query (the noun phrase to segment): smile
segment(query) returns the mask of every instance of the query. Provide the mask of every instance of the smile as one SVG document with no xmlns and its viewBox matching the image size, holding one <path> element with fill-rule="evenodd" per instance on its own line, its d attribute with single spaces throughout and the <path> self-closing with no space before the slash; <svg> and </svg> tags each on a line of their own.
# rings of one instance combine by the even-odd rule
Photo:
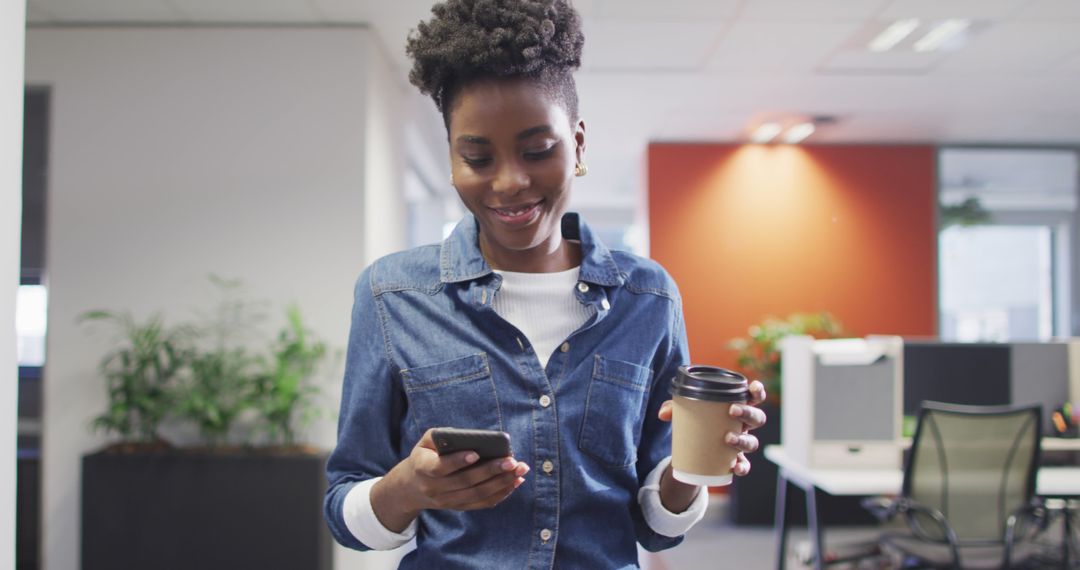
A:
<svg viewBox="0 0 1080 570">
<path fill-rule="evenodd" d="M 496 218 L 504 223 L 513 224 L 520 224 L 529 222 L 539 210 L 543 200 L 531 204 L 519 205 L 503 208 L 488 208 L 494 213 Z"/>
</svg>

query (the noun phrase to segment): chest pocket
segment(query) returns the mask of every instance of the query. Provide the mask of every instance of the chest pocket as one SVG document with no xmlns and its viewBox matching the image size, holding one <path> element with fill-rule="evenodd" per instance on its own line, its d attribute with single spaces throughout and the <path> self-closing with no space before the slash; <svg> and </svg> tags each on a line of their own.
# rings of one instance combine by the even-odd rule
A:
<svg viewBox="0 0 1080 570">
<path fill-rule="evenodd" d="M 503 430 L 495 386 L 486 353 L 472 355 L 429 365 L 405 369 L 401 373 L 410 411 L 421 433 L 432 427 L 449 427 Z"/>
<path fill-rule="evenodd" d="M 652 374 L 650 369 L 632 363 L 606 358 L 596 354 L 579 439 L 579 449 L 606 465 L 616 467 L 624 467 L 635 462 L 637 449 L 640 439 L 642 419 L 647 401 L 647 396 Z"/>
</svg>

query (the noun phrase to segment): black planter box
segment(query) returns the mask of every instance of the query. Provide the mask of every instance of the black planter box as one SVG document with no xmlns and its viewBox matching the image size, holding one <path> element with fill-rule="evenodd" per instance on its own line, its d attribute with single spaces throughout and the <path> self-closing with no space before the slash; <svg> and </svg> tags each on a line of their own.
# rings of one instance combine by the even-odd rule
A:
<svg viewBox="0 0 1080 570">
<path fill-rule="evenodd" d="M 152 569 L 159 570 L 233 570 L 244 568 L 295 570 L 330 570 L 332 566 L 331 537 L 322 516 L 322 501 L 326 486 L 323 455 L 198 454 L 181 452 L 128 454 L 101 452 L 83 456 L 82 501 L 82 570 Z"/>
</svg>

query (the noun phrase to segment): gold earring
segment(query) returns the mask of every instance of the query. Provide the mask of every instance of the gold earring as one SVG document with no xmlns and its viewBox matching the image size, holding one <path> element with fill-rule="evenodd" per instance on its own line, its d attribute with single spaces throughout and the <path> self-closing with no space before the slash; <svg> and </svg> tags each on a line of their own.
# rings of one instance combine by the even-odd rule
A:
<svg viewBox="0 0 1080 570">
<path fill-rule="evenodd" d="M 588 169 L 587 165 L 583 162 L 578 162 L 575 166 L 574 174 L 578 177 L 583 177 L 588 173 Z"/>
</svg>

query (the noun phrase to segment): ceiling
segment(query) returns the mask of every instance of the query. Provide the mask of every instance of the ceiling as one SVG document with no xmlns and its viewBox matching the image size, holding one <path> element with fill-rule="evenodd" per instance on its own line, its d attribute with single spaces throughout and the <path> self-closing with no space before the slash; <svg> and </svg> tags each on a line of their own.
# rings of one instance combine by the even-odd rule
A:
<svg viewBox="0 0 1080 570">
<path fill-rule="evenodd" d="M 586 40 L 583 70 L 577 75 L 587 129 L 590 175 L 582 181 L 586 201 L 634 204 L 641 184 L 643 152 L 648 141 L 740 141 L 762 120 L 832 115 L 837 121 L 819 128 L 808 143 L 920 143 L 1018 145 L 1080 145 L 1080 0 L 574 0 L 585 21 Z M 28 20 L 33 24 L 124 23 L 229 24 L 371 24 L 405 77 L 407 66 L 403 46 L 407 31 L 430 13 L 430 0 L 28 0 Z M 967 44 L 953 52 L 917 53 L 908 48 L 882 53 L 870 53 L 865 43 L 892 20 L 904 17 L 932 21 L 955 17 L 973 19 Z"/>
</svg>

